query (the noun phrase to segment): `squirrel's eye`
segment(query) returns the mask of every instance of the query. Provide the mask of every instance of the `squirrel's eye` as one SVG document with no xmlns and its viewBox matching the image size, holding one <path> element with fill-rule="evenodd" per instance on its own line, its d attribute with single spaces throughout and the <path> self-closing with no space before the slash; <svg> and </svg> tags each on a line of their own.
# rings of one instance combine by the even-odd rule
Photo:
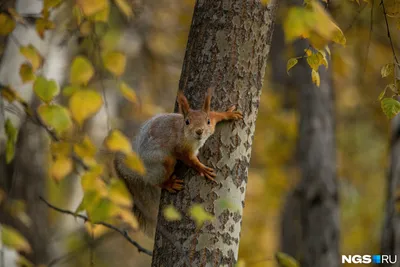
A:
<svg viewBox="0 0 400 267">
<path fill-rule="evenodd" d="M 185 121 L 186 125 L 189 125 L 190 123 L 189 119 L 188 119 Z"/>
<path fill-rule="evenodd" d="M 207 123 L 209 126 L 210 122 L 210 119 L 208 119 Z"/>
</svg>

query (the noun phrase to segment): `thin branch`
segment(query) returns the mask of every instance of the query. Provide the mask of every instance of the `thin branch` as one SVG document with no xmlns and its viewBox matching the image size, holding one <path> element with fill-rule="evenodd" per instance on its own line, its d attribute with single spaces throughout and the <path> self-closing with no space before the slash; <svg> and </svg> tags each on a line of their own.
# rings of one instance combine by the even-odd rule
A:
<svg viewBox="0 0 400 267">
<path fill-rule="evenodd" d="M 397 64 L 396 68 L 399 64 L 399 62 L 396 55 L 393 42 L 392 40 L 388 22 L 387 15 L 385 7 L 384 2 L 385 1 L 381 0 L 380 4 L 382 7 L 384 15 L 386 26 L 387 31 L 387 35 L 389 39 L 393 55 L 395 62 Z"/>
<path fill-rule="evenodd" d="M 374 4 L 374 0 L 372 0 L 371 6 L 370 17 L 370 23 L 369 36 L 367 45 L 367 49 L 366 53 L 364 66 L 363 75 L 363 77 L 365 73 L 367 68 L 368 59 L 370 46 L 372 37 L 373 25 L 373 14 Z"/>
<path fill-rule="evenodd" d="M 91 222 L 91 220 L 87 217 L 81 214 L 77 214 L 71 211 L 59 208 L 53 205 L 40 196 L 40 200 L 42 201 L 50 208 L 61 213 L 68 214 L 81 219 L 85 222 L 89 222 L 93 224 L 94 225 L 101 225 L 105 227 L 113 230 L 117 232 L 123 236 L 126 240 L 137 248 L 139 253 L 142 252 L 150 256 L 152 256 L 152 252 L 149 250 L 143 247 L 137 242 L 131 238 L 126 230 L 122 230 L 115 226 L 111 224 L 104 222 Z"/>
</svg>

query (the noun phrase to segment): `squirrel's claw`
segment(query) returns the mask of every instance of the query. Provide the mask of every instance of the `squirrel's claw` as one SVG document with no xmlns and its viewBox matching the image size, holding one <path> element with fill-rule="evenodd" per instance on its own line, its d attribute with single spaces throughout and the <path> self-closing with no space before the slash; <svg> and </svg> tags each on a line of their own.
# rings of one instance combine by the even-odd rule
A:
<svg viewBox="0 0 400 267">
<path fill-rule="evenodd" d="M 243 116 L 241 112 L 239 111 L 234 111 L 236 108 L 235 104 L 234 106 L 232 106 L 226 111 L 231 114 L 229 114 L 229 118 L 233 120 L 238 120 L 243 119 Z"/>
<path fill-rule="evenodd" d="M 214 179 L 216 176 L 215 170 L 209 167 L 205 166 L 200 170 L 200 175 L 203 176 L 204 176 L 208 179 L 215 182 L 217 181 Z"/>
<path fill-rule="evenodd" d="M 165 189 L 169 192 L 171 193 L 175 193 L 182 190 L 183 188 L 184 181 L 180 179 L 177 179 L 176 175 L 172 174 L 170 178 L 163 183 L 161 187 Z"/>
</svg>

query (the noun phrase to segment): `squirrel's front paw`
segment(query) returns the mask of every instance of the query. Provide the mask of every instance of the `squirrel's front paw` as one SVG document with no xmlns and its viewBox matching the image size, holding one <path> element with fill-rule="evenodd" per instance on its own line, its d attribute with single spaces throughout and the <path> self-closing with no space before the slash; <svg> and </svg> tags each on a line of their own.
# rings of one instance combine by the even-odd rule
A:
<svg viewBox="0 0 400 267">
<path fill-rule="evenodd" d="M 208 179 L 212 181 L 216 182 L 214 178 L 216 177 L 216 175 L 215 170 L 209 167 L 205 166 L 203 166 L 199 171 L 199 172 L 201 176 L 205 176 Z"/>
<path fill-rule="evenodd" d="M 236 106 L 234 106 L 230 107 L 227 111 L 229 114 L 230 112 L 229 117 L 230 119 L 235 120 L 243 119 L 243 116 L 241 112 L 239 111 L 234 111 L 236 108 Z"/>
</svg>

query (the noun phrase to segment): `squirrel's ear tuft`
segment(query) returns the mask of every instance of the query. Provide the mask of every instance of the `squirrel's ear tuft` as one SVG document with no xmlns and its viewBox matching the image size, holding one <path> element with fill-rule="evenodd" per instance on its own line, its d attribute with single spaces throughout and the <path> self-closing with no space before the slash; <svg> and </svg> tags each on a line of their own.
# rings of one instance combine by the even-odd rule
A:
<svg viewBox="0 0 400 267">
<path fill-rule="evenodd" d="M 179 107 L 179 112 L 185 116 L 189 113 L 190 108 L 189 103 L 187 99 L 184 95 L 182 91 L 179 91 L 178 94 L 177 100 Z"/>
<path fill-rule="evenodd" d="M 210 111 L 211 105 L 211 101 L 212 93 L 213 89 L 210 87 L 207 92 L 203 106 L 203 111 L 207 113 L 211 112 Z"/>
</svg>

